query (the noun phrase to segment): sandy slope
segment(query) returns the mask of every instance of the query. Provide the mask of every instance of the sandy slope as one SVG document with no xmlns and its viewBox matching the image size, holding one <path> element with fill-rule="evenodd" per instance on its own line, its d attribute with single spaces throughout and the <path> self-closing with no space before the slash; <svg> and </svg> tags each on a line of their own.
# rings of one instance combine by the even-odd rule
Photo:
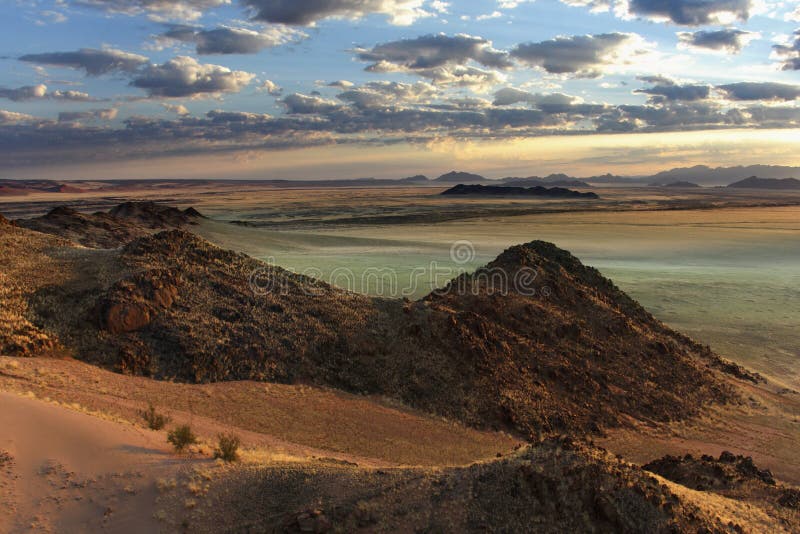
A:
<svg viewBox="0 0 800 534">
<path fill-rule="evenodd" d="M 154 515 L 156 497 L 155 479 L 178 470 L 187 465 L 209 461 L 177 457 L 170 452 L 161 434 L 117 422 L 101 419 L 50 403 L 0 391 L 0 448 L 12 458 L 3 465 L 0 487 L 10 506 L 0 508 L 0 530 L 11 532 L 43 531 L 64 532 L 89 532 L 103 529 L 114 532 L 153 532 L 159 528 Z"/>
</svg>

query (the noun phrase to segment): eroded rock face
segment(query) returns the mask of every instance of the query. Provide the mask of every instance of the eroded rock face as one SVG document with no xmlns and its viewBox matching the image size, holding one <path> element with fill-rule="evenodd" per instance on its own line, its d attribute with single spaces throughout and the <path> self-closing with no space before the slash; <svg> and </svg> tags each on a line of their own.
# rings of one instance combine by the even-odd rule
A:
<svg viewBox="0 0 800 534">
<path fill-rule="evenodd" d="M 170 308 L 178 298 L 179 292 L 180 278 L 175 272 L 167 270 L 154 270 L 138 274 L 130 278 L 118 282 L 98 304 L 100 327 L 113 334 L 118 334 L 137 331 L 149 325 L 154 317 L 159 311 Z"/>
</svg>

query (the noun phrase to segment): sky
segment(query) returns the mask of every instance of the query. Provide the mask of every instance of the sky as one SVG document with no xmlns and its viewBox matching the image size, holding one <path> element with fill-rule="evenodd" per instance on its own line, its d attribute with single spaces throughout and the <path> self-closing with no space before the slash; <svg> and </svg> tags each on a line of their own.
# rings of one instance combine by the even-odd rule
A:
<svg viewBox="0 0 800 534">
<path fill-rule="evenodd" d="M 456 168 L 496 177 L 561 172 L 582 176 L 607 173 L 644 174 L 676 166 L 766 163 L 800 165 L 800 79 L 800 1 L 794 0 L 156 0 L 6 0 L 0 8 L 0 178 L 98 179 L 103 178 L 394 178 L 421 173 L 432 175 Z"/>
</svg>

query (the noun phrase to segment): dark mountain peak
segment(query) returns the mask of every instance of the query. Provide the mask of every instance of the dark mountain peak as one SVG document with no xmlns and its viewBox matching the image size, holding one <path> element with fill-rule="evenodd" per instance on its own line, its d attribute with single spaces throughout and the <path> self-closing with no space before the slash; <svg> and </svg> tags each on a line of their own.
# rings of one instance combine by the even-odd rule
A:
<svg viewBox="0 0 800 534">
<path fill-rule="evenodd" d="M 463 183 L 488 181 L 485 177 L 476 174 L 460 171 L 452 171 L 438 177 L 435 181 L 442 182 L 456 182 Z"/>
</svg>

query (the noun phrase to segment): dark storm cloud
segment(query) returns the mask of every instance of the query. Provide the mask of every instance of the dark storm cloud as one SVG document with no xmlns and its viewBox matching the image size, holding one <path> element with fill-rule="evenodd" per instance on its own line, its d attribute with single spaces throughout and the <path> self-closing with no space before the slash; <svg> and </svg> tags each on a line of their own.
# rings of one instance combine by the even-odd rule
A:
<svg viewBox="0 0 800 534">
<path fill-rule="evenodd" d="M 254 79 L 255 75 L 242 71 L 234 71 L 222 66 L 210 64 L 202 64 L 193 58 L 185 56 L 178 56 L 160 65 L 149 65 L 140 71 L 132 81 L 131 85 L 145 90 L 152 97 L 201 97 L 216 96 L 223 93 L 235 93 L 240 91 Z"/>
<path fill-rule="evenodd" d="M 728 99 L 739 101 L 790 101 L 800 98 L 800 86 L 770 82 L 740 82 L 730 84 L 717 86 L 717 89 L 721 90 Z"/>
<path fill-rule="evenodd" d="M 680 42 L 685 45 L 691 47 L 726 52 L 730 54 L 738 54 L 756 34 L 749 32 L 733 28 L 711 31 L 683 32 L 678 34 Z"/>
<path fill-rule="evenodd" d="M 386 15 L 392 23 L 402 25 L 411 23 L 417 18 L 428 15 L 422 8 L 423 0 L 258 0 L 242 0 L 243 4 L 251 9 L 254 19 L 263 21 L 293 25 L 311 25 L 320 20 L 331 17 L 341 17 L 354 19 L 361 18 L 372 13 Z"/>
<path fill-rule="evenodd" d="M 703 100 L 707 99 L 710 95 L 711 87 L 704 84 L 680 84 L 663 77 L 649 77 L 645 76 L 637 79 L 654 85 L 651 87 L 634 90 L 634 93 L 645 94 L 649 96 L 652 103 L 659 103 L 679 101 L 684 101 L 689 102 Z"/>
<path fill-rule="evenodd" d="M 800 70 L 800 29 L 795 32 L 795 39 L 790 45 L 774 45 L 773 49 L 778 56 L 782 59 L 782 70 L 786 71 L 793 70 Z"/>
<path fill-rule="evenodd" d="M 694 26 L 712 24 L 720 21 L 720 16 L 732 18 L 745 22 L 749 17 L 752 6 L 751 0 L 630 0 L 628 6 L 631 14 L 647 18 L 665 19 L 679 25 Z"/>
<path fill-rule="evenodd" d="M 85 48 L 77 51 L 65 52 L 57 52 L 22 55 L 19 60 L 36 64 L 60 67 L 66 67 L 83 70 L 89 75 L 96 76 L 112 72 L 121 72 L 132 73 L 147 63 L 149 59 L 143 56 L 109 48 L 105 49 L 91 49 Z"/>
<path fill-rule="evenodd" d="M 615 61 L 623 50 L 634 41 L 635 36 L 631 34 L 619 33 L 609 33 L 605 34 L 571 36 L 567 37 L 561 36 L 550 40 L 534 43 L 526 43 L 518 45 L 511 51 L 511 55 L 518 60 L 528 65 L 542 68 L 549 73 L 558 74 L 571 74 L 583 77 L 597 77 L 601 75 L 604 66 Z"/>
<path fill-rule="evenodd" d="M 264 49 L 278 46 L 305 36 L 302 32 L 288 28 L 278 26 L 260 31 L 238 28 L 222 27 L 208 30 L 182 25 L 175 25 L 156 38 L 158 42 L 164 44 L 173 41 L 195 43 L 196 52 L 201 55 L 224 54 L 255 54 Z"/>
</svg>

